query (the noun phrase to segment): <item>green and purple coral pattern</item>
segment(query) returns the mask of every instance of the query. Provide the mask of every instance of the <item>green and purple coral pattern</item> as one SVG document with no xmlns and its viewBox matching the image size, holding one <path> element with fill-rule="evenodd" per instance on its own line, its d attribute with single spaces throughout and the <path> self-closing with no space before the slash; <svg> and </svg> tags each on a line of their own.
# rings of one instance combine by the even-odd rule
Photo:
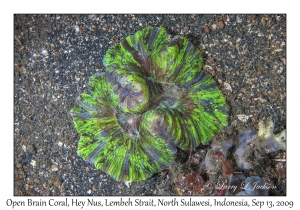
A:
<svg viewBox="0 0 300 210">
<path fill-rule="evenodd" d="M 168 168 L 175 158 L 177 147 L 183 150 L 195 148 L 201 143 L 207 142 L 221 129 L 227 125 L 228 111 L 226 105 L 226 100 L 211 75 L 202 70 L 202 58 L 199 50 L 185 37 L 177 36 L 171 39 L 165 28 L 148 27 L 126 38 L 122 43 L 109 49 L 103 61 L 106 68 L 104 72 L 98 73 L 92 76 L 89 81 L 89 94 L 84 93 L 79 96 L 71 112 L 76 129 L 80 135 L 77 153 L 85 160 L 95 165 L 95 167 L 104 171 L 119 181 L 136 181 L 145 180 L 154 174 Z"/>
</svg>

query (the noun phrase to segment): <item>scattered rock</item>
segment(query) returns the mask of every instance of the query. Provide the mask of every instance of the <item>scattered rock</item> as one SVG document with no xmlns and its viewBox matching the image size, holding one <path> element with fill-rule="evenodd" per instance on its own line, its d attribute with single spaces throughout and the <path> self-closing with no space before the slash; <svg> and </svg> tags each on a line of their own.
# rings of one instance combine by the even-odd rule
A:
<svg viewBox="0 0 300 210">
<path fill-rule="evenodd" d="M 183 31 L 184 34 L 188 33 L 190 29 L 190 26 L 186 25 L 188 26 L 184 26 Z"/>
<path fill-rule="evenodd" d="M 59 179 L 56 179 L 53 183 L 54 187 L 58 187 L 61 183 Z"/>
<path fill-rule="evenodd" d="M 232 89 L 229 83 L 225 82 L 223 84 L 223 89 L 226 91 L 232 92 Z"/>
<path fill-rule="evenodd" d="M 209 33 L 210 31 L 209 26 L 207 25 L 205 25 L 204 28 L 205 33 Z"/>
<path fill-rule="evenodd" d="M 250 117 L 244 114 L 240 114 L 242 115 L 237 115 L 238 119 L 244 123 L 246 123 L 248 120 L 249 118 Z"/>
<path fill-rule="evenodd" d="M 59 170 L 58 165 L 57 164 L 53 164 L 50 169 L 51 172 L 55 172 Z"/>
<path fill-rule="evenodd" d="M 32 165 L 33 169 L 36 167 L 36 161 L 35 160 L 31 160 L 30 165 Z"/>
<path fill-rule="evenodd" d="M 263 103 L 265 103 L 267 100 L 260 97 L 259 96 L 258 100 Z"/>
<path fill-rule="evenodd" d="M 190 172 L 192 173 L 188 174 L 186 181 L 187 181 L 187 186 L 188 190 L 194 193 L 194 192 L 199 191 L 203 188 L 204 184 L 204 181 L 201 175 L 195 172 Z"/>
<path fill-rule="evenodd" d="M 223 20 L 219 20 L 216 24 L 220 29 L 223 29 L 225 25 Z"/>
</svg>

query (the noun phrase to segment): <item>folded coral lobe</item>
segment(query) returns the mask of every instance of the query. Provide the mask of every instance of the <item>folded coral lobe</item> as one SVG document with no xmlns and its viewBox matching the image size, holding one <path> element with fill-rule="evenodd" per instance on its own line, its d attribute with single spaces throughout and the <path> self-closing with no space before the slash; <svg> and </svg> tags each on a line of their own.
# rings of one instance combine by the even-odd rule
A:
<svg viewBox="0 0 300 210">
<path fill-rule="evenodd" d="M 175 36 L 172 40 L 164 28 L 148 27 L 126 38 L 122 43 L 109 49 L 104 59 L 105 71 L 91 76 L 89 83 L 89 94 L 83 94 L 77 98 L 75 106 L 71 111 L 76 129 L 80 135 L 78 147 L 78 153 L 84 159 L 118 180 L 127 181 L 137 181 L 144 180 L 165 169 L 173 162 L 177 147 L 181 149 L 191 149 L 208 140 L 227 124 L 227 114 L 226 101 L 213 78 L 202 70 L 202 58 L 199 50 L 190 43 L 185 37 Z"/>
</svg>

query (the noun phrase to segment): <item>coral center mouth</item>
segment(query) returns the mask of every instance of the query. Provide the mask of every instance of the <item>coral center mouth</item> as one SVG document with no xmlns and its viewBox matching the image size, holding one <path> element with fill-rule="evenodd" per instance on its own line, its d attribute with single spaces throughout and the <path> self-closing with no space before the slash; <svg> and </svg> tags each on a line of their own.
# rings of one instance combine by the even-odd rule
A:
<svg viewBox="0 0 300 210">
<path fill-rule="evenodd" d="M 138 137 L 139 137 L 140 124 L 141 118 L 141 114 L 129 115 L 131 114 L 121 113 L 117 113 L 116 116 L 119 124 L 122 128 L 131 138 Z"/>
<path fill-rule="evenodd" d="M 185 97 L 187 94 L 187 89 L 183 88 L 181 88 L 173 84 L 163 83 L 154 82 L 152 78 L 147 78 L 148 82 L 148 86 L 150 95 L 149 110 L 150 110 L 159 106 L 164 107 L 172 108 L 176 107 L 178 100 L 179 99 Z"/>
<path fill-rule="evenodd" d="M 124 82 L 121 90 L 114 89 L 116 93 L 119 92 L 120 98 L 120 102 L 121 110 L 115 110 L 117 119 L 119 124 L 126 133 L 132 138 L 139 137 L 140 135 L 140 123 L 142 118 L 144 114 L 150 110 L 157 108 L 167 108 L 176 109 L 178 104 L 178 100 L 186 95 L 187 90 L 183 88 L 180 88 L 172 84 L 162 84 L 150 82 L 147 83 L 147 90 L 149 90 L 149 100 L 146 102 L 144 101 L 148 99 L 145 95 L 143 90 L 146 90 L 138 83 L 130 83 L 129 85 L 127 81 L 124 86 Z M 150 105 L 145 107 L 135 114 L 124 112 L 124 110 L 129 110 L 139 106 L 142 102 Z"/>
</svg>

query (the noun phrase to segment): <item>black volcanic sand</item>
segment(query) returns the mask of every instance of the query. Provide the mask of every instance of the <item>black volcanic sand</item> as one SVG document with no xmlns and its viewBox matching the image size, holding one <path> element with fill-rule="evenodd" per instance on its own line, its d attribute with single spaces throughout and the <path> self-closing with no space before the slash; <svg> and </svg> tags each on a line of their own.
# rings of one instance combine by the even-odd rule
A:
<svg viewBox="0 0 300 210">
<path fill-rule="evenodd" d="M 280 15 L 131 15 L 14 15 L 14 195 L 172 195 L 188 195 L 186 184 L 178 185 L 178 179 L 185 181 L 184 177 L 192 170 L 199 172 L 207 182 L 207 173 L 198 167 L 203 160 L 209 145 L 202 145 L 192 152 L 193 161 L 187 161 L 188 152 L 179 151 L 177 161 L 177 170 L 165 171 L 155 175 L 146 181 L 129 183 L 118 182 L 80 158 L 76 153 L 79 136 L 74 128 L 70 112 L 76 98 L 80 93 L 87 92 L 87 83 L 90 76 L 104 69 L 102 60 L 108 48 L 120 42 L 126 37 L 147 26 L 164 26 L 171 35 L 182 35 L 186 37 L 200 49 L 204 58 L 204 70 L 210 73 L 218 83 L 226 96 L 230 110 L 229 125 L 217 138 L 236 139 L 237 130 L 257 130 L 259 120 L 272 119 L 275 124 L 274 132 L 277 133 L 286 128 L 286 15 Z M 229 158 L 237 171 L 248 176 L 257 175 L 267 182 L 276 185 L 277 189 L 268 193 L 274 195 L 286 195 L 285 174 L 277 170 L 279 163 L 273 160 L 284 155 L 282 151 L 265 157 L 251 171 L 243 171 L 237 167 L 230 151 Z M 238 119 L 238 115 L 246 114 L 249 118 L 245 123 Z"/>
</svg>

